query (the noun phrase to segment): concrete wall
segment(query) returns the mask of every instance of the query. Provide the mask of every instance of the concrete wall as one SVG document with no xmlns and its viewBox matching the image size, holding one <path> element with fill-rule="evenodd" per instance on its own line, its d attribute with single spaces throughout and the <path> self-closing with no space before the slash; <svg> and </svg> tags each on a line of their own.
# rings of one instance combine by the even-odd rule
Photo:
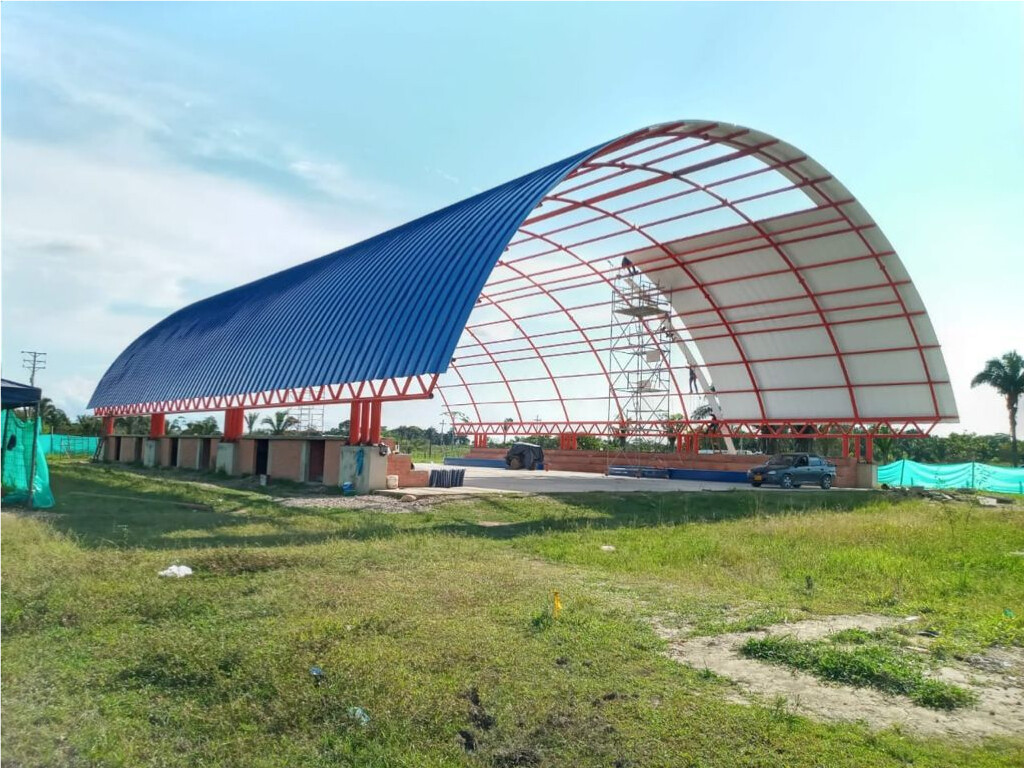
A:
<svg viewBox="0 0 1024 768">
<path fill-rule="evenodd" d="M 388 463 L 388 457 L 382 456 L 375 446 L 346 446 L 340 448 L 341 455 L 339 465 L 339 483 L 351 482 L 356 493 L 362 493 L 385 488 Z"/>
</svg>

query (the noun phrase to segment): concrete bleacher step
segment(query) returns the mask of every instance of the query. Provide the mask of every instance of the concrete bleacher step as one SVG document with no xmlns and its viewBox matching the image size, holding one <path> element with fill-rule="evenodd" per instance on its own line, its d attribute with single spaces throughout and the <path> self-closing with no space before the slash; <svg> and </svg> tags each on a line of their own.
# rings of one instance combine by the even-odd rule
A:
<svg viewBox="0 0 1024 768">
<path fill-rule="evenodd" d="M 398 476 L 399 488 L 426 487 L 429 481 L 429 472 L 425 470 L 418 470 L 413 468 L 413 463 L 410 455 L 406 454 L 393 453 L 388 456 L 387 474 Z"/>
</svg>

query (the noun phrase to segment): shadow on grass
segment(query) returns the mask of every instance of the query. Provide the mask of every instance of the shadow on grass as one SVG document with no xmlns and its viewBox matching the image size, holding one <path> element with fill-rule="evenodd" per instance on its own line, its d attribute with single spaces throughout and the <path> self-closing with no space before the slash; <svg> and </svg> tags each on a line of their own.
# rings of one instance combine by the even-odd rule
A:
<svg viewBox="0 0 1024 768">
<path fill-rule="evenodd" d="M 395 526 L 391 521 L 360 516 L 344 518 L 317 515 L 312 521 L 308 512 L 283 508 L 272 500 L 252 494 L 200 488 L 186 483 L 150 482 L 143 486 L 124 479 L 130 475 L 100 470 L 52 473 L 51 482 L 58 503 L 44 515 L 25 511 L 4 510 L 44 519 L 57 530 L 70 535 L 81 545 L 92 548 L 140 548 L 162 550 L 235 546 L 252 547 L 274 547 L 311 545 L 333 540 L 372 540 L 394 535 Z"/>
<path fill-rule="evenodd" d="M 457 535 L 465 535 L 500 540 L 545 533 L 667 526 L 726 521 L 756 517 L 818 512 L 849 512 L 873 506 L 889 506 L 897 500 L 876 493 L 832 491 L 763 492 L 759 491 L 717 491 L 709 492 L 651 493 L 608 493 L 552 494 L 547 497 L 562 507 L 551 511 L 542 507 L 540 516 L 533 519 L 483 526 L 472 520 L 439 524 L 435 529 Z M 484 520 L 489 512 L 497 519 L 522 513 L 531 500 L 505 497 L 483 497 L 475 503 Z"/>
<path fill-rule="evenodd" d="M 372 513 L 332 514 L 333 510 L 289 509 L 264 496 L 241 490 L 205 486 L 180 480 L 100 467 L 69 467 L 56 470 L 51 478 L 58 503 L 46 520 L 54 527 L 73 536 L 81 545 L 93 548 L 141 548 L 163 550 L 190 548 L 306 546 L 337 540 L 367 541 L 393 537 L 399 533 L 456 535 L 498 540 L 548 533 L 682 525 L 811 512 L 848 512 L 871 506 L 888 506 L 897 500 L 876 493 L 840 491 L 821 492 L 809 491 L 783 492 L 737 491 L 661 493 L 626 493 L 596 492 L 526 497 L 483 496 L 472 501 L 472 518 L 466 520 L 465 505 L 447 511 L 440 505 L 430 517 L 401 519 Z M 498 525 L 481 525 L 480 521 L 499 521 Z"/>
</svg>

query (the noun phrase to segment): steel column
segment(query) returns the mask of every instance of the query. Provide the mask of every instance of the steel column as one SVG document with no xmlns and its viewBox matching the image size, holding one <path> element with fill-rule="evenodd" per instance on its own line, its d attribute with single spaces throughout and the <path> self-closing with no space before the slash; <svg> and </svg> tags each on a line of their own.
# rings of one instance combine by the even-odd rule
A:
<svg viewBox="0 0 1024 768">
<path fill-rule="evenodd" d="M 381 402 L 375 400 L 370 403 L 370 414 L 368 440 L 369 443 L 375 445 L 381 442 L 381 418 L 382 406 Z"/>
<path fill-rule="evenodd" d="M 230 408 L 225 411 L 225 424 L 223 442 L 234 442 L 241 438 L 244 432 L 244 408 Z"/>
<path fill-rule="evenodd" d="M 350 417 L 349 438 L 348 445 L 356 445 L 360 444 L 361 430 L 362 402 L 358 400 L 354 400 L 351 404 Z"/>
<path fill-rule="evenodd" d="M 369 443 L 371 414 L 371 401 L 365 400 L 361 402 L 360 433 L 359 444 L 365 444 Z"/>
</svg>

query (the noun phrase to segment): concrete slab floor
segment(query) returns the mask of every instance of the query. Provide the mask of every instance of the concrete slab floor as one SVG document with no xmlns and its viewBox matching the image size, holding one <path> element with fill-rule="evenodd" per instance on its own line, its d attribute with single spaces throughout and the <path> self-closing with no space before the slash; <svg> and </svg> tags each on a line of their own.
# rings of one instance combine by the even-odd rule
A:
<svg viewBox="0 0 1024 768">
<path fill-rule="evenodd" d="M 411 495 L 417 497 L 439 495 L 463 495 L 507 493 L 543 494 L 604 491 L 609 492 L 684 492 L 719 491 L 750 488 L 748 484 L 701 481 L 673 480 L 602 476 L 590 473 L 559 471 L 514 471 L 497 468 L 467 467 L 464 486 L 456 488 L 413 488 L 385 491 L 389 495 Z M 439 465 L 417 463 L 415 469 L 452 469 Z"/>
</svg>

